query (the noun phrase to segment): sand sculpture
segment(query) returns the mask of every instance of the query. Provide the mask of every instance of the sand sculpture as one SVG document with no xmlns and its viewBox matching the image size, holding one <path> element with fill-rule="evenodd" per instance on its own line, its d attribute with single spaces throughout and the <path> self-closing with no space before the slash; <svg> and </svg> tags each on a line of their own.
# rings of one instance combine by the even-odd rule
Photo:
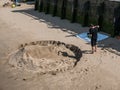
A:
<svg viewBox="0 0 120 90">
<path fill-rule="evenodd" d="M 16 68 L 23 69 L 29 71 L 37 72 L 42 73 L 60 72 L 64 72 L 64 71 L 72 69 L 73 67 L 77 65 L 77 63 L 80 59 L 82 55 L 81 50 L 76 46 L 68 44 L 62 43 L 64 42 L 56 41 L 35 41 L 37 42 L 33 42 L 22 44 L 21 45 L 19 49 L 11 54 L 10 55 L 9 60 L 9 64 L 14 67 Z"/>
</svg>

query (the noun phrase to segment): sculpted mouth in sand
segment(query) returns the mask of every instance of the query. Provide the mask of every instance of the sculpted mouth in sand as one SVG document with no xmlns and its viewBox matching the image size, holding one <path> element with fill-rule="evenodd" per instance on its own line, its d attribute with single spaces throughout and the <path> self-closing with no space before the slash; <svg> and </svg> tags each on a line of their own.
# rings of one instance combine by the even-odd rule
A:
<svg viewBox="0 0 120 90">
<path fill-rule="evenodd" d="M 9 64 L 13 66 L 14 67 L 22 69 L 29 71 L 44 73 L 57 72 L 63 72 L 67 70 L 71 69 L 75 66 L 76 66 L 78 61 L 79 61 L 82 56 L 81 50 L 76 46 L 68 44 L 62 43 L 64 42 L 56 41 L 35 41 L 37 42 L 26 43 L 24 46 L 23 43 L 20 47 L 20 49 L 11 54 L 9 60 Z"/>
</svg>

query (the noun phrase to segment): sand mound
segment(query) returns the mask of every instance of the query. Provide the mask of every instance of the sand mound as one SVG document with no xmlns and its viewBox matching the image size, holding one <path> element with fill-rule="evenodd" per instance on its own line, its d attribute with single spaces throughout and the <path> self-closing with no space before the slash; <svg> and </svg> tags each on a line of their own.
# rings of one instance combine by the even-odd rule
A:
<svg viewBox="0 0 120 90">
<path fill-rule="evenodd" d="M 13 66 L 13 67 L 25 69 L 25 70 L 38 72 L 43 73 L 55 72 L 59 72 L 63 71 L 62 72 L 73 68 L 77 63 L 80 59 L 82 55 L 81 52 L 81 50 L 77 47 L 73 45 L 62 43 L 64 42 L 54 41 L 36 41 L 38 42 L 33 42 L 24 44 L 23 46 L 23 43 L 20 47 L 20 49 L 10 55 L 9 62 L 9 64 Z"/>
</svg>

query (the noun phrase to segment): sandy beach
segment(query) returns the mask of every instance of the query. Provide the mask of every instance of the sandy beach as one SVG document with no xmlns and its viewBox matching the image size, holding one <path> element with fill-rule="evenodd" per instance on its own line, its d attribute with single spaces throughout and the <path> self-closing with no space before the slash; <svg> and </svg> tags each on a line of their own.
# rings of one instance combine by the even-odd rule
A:
<svg viewBox="0 0 120 90">
<path fill-rule="evenodd" d="M 89 28 L 87 27 L 83 27 L 79 24 L 75 23 L 71 23 L 67 20 L 62 20 L 58 17 L 53 17 L 49 14 L 39 13 L 38 11 L 34 11 L 34 5 L 22 3 L 21 6 L 13 8 L 9 7 L 2 7 L 4 1 L 2 0 L 0 2 L 0 90 L 120 90 L 120 40 L 110 37 L 106 39 L 99 42 L 98 45 L 98 50 L 95 54 L 91 54 L 91 48 L 90 44 L 82 39 L 76 37 L 75 35 L 83 32 L 87 32 Z M 33 60 L 32 65 L 40 68 L 41 63 L 43 66 L 41 71 L 46 70 L 41 74 L 38 69 L 38 72 L 34 72 L 35 68 L 32 67 L 32 70 L 28 70 L 27 66 L 29 64 L 29 60 Z M 73 68 L 73 64 L 75 60 L 78 60 L 77 65 Z M 76 59 L 77 53 L 76 55 L 76 50 L 80 53 L 79 55 L 80 57 Z M 25 60 L 24 65 L 20 63 L 21 58 Z M 72 46 L 76 47 L 77 49 L 72 51 L 70 50 Z M 41 60 L 39 65 L 36 60 Z M 60 54 L 56 54 L 56 53 L 61 50 Z M 56 41 L 54 46 L 52 41 Z M 25 52 L 20 52 L 23 48 Z M 43 58 L 47 61 L 42 62 Z M 48 67 L 43 65 L 47 65 L 50 64 Z M 74 61 L 69 62 L 69 60 L 73 60 Z M 11 54 L 14 56 L 11 58 Z M 62 62 L 55 61 L 59 60 Z M 55 67 L 52 66 L 54 63 Z M 58 45 L 59 43 L 60 41 L 60 45 Z M 25 57 L 23 57 L 25 53 Z M 32 59 L 30 58 L 32 55 Z"/>
</svg>

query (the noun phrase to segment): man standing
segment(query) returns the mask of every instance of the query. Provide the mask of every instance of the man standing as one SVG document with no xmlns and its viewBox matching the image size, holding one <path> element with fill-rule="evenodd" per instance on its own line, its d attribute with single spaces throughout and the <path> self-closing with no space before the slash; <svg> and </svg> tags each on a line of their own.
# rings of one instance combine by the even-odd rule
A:
<svg viewBox="0 0 120 90">
<path fill-rule="evenodd" d="M 92 53 L 96 52 L 97 50 L 97 36 L 98 38 L 97 34 L 99 26 L 98 25 L 94 26 L 92 23 L 90 26 L 89 32 L 91 35 L 91 41 Z"/>
</svg>

